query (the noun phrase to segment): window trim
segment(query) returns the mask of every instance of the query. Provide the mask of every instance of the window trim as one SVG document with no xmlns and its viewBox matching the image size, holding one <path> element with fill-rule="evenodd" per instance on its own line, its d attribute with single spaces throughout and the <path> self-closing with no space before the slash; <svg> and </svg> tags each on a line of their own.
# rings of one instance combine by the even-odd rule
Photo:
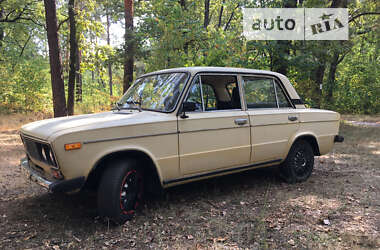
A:
<svg viewBox="0 0 380 250">
<path fill-rule="evenodd" d="M 290 107 L 280 107 L 279 105 L 279 101 L 278 104 L 278 108 L 281 109 L 291 108 L 295 109 L 294 105 L 288 95 L 286 91 L 282 86 L 277 80 L 278 79 L 274 79 L 274 81 L 281 90 L 288 102 L 289 105 L 290 103 Z M 277 89 L 278 88 L 275 88 L 277 100 L 278 100 Z"/>
<path fill-rule="evenodd" d="M 278 110 L 280 107 L 279 106 L 278 95 L 277 94 L 276 83 L 272 78 L 272 82 L 275 94 L 276 102 Z"/>
</svg>

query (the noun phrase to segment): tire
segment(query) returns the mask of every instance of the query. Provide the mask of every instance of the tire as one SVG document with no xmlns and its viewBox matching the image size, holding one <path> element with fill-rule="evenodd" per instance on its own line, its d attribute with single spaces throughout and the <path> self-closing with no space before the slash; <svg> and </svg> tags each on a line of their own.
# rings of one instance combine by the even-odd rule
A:
<svg viewBox="0 0 380 250">
<path fill-rule="evenodd" d="M 283 179 L 288 183 L 296 183 L 306 181 L 310 176 L 313 170 L 314 164 L 314 155 L 313 150 L 311 146 L 307 141 L 303 140 L 299 140 L 294 143 L 291 148 L 286 159 L 280 166 L 280 174 Z"/>
<path fill-rule="evenodd" d="M 143 176 L 141 171 L 137 167 L 137 162 L 133 160 L 114 160 L 109 163 L 101 178 L 98 191 L 98 205 L 99 215 L 110 219 L 118 224 L 122 224 L 128 220 L 132 219 L 137 208 L 142 199 L 143 189 Z"/>
</svg>

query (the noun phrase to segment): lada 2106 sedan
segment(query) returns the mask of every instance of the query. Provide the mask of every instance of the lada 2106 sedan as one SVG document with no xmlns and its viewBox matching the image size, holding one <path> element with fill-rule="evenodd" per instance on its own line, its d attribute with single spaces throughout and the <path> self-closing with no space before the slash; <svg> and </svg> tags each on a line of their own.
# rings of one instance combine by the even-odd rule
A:
<svg viewBox="0 0 380 250">
<path fill-rule="evenodd" d="M 158 189 L 193 181 L 271 165 L 279 165 L 279 171 L 284 179 L 290 183 L 305 181 L 313 173 L 314 157 L 327 153 L 332 149 L 334 142 L 344 140 L 338 135 L 340 114 L 332 111 L 306 108 L 287 78 L 283 75 L 275 72 L 247 69 L 210 67 L 171 68 L 140 76 L 116 105 L 114 110 L 102 113 L 50 119 L 34 122 L 23 126 L 20 131 L 27 157 L 21 161 L 22 168 L 29 178 L 47 188 L 52 192 L 69 192 L 86 187 L 95 187 L 98 191 L 98 206 L 99 214 L 121 224 L 132 217 L 142 197 L 143 191 L 153 191 Z"/>
</svg>

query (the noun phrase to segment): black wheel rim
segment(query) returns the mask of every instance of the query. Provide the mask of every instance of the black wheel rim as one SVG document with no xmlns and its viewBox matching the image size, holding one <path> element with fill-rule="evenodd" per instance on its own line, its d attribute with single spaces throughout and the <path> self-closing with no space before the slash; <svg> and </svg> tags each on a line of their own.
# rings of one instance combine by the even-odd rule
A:
<svg viewBox="0 0 380 250">
<path fill-rule="evenodd" d="M 120 191 L 120 207 L 123 213 L 126 214 L 133 214 L 135 209 L 137 208 L 139 199 L 141 198 L 142 186 L 142 179 L 141 177 L 136 170 L 132 170 L 127 173 L 122 182 L 122 183 Z"/>
<path fill-rule="evenodd" d="M 304 150 L 301 150 L 297 151 L 294 157 L 294 167 L 295 173 L 296 175 L 301 177 L 306 175 L 309 173 L 310 169 L 310 161 L 307 156 L 306 152 Z"/>
</svg>

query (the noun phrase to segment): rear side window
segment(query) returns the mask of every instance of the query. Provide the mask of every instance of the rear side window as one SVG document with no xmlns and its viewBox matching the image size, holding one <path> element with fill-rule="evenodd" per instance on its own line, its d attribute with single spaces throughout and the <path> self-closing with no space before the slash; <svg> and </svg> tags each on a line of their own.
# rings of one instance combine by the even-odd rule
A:
<svg viewBox="0 0 380 250">
<path fill-rule="evenodd" d="M 288 108 L 292 106 L 286 96 L 284 91 L 278 83 L 278 82 L 271 78 L 255 77 L 249 77 L 243 77 L 244 86 L 246 102 L 249 109 L 262 108 Z"/>
<path fill-rule="evenodd" d="M 247 77 L 243 77 L 244 83 L 244 88 L 247 106 L 249 108 L 277 108 L 276 96 L 274 87 L 273 80 L 269 78 Z"/>
</svg>

